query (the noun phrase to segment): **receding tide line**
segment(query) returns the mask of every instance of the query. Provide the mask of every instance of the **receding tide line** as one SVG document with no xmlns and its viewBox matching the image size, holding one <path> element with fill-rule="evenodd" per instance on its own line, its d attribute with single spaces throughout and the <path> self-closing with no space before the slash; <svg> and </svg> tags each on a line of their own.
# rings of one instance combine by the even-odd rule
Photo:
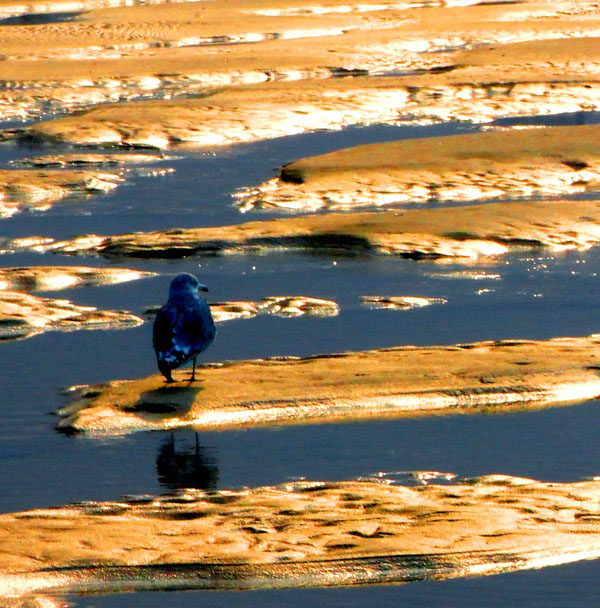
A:
<svg viewBox="0 0 600 608">
<path fill-rule="evenodd" d="M 46 569 L 26 574 L 0 574 L 0 598 L 21 597 L 38 593 L 53 594 L 73 593 L 77 594 L 172 590 L 199 590 L 203 589 L 236 590 L 397 583 L 426 580 L 439 580 L 469 576 L 481 576 L 525 569 L 533 569 L 570 563 L 600 557 L 600 547 L 596 549 L 576 549 L 557 552 L 556 548 L 519 553 L 475 551 L 440 554 L 406 554 L 370 557 L 259 564 L 169 564 L 134 566 L 100 566 Z"/>
</svg>

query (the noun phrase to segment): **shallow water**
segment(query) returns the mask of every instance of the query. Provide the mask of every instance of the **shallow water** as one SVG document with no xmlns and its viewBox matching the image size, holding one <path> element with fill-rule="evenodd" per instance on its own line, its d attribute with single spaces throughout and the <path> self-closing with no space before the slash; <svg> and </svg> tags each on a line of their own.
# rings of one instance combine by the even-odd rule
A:
<svg viewBox="0 0 600 608">
<path fill-rule="evenodd" d="M 457 267 L 397 260 L 343 259 L 291 256 L 231 259 L 194 260 L 175 263 L 147 262 L 135 266 L 164 273 L 159 277 L 116 286 L 74 289 L 51 293 L 53 297 L 68 297 L 81 304 L 125 308 L 139 314 L 149 305 L 160 302 L 173 272 L 196 271 L 211 288 L 210 300 L 252 300 L 271 295 L 308 295 L 336 300 L 341 306 L 337 317 L 284 319 L 266 316 L 220 324 L 218 339 L 204 357 L 205 361 L 284 355 L 302 355 L 408 344 L 448 344 L 486 339 L 535 338 L 594 333 L 598 328 L 596 303 L 600 298 L 600 285 L 594 271 L 600 261 L 597 253 L 554 256 L 514 256 L 483 269 L 491 279 L 452 278 Z M 200 445 L 219 469 L 219 487 L 283 482 L 293 476 L 347 478 L 382 471 L 418 468 L 452 471 L 462 476 L 499 472 L 549 479 L 570 479 L 594 474 L 597 444 L 588 436 L 593 427 L 588 419 L 593 406 L 577 406 L 534 413 L 493 416 L 446 417 L 353 424 L 321 425 L 200 434 Z M 2 466 L 0 483 L 9 485 L 17 472 L 22 483 L 1 498 L 0 507 L 4 512 L 82 499 L 107 499 L 128 493 L 162 491 L 155 471 L 156 456 L 171 434 L 142 434 L 122 439 L 92 439 L 83 436 L 65 437 L 52 432 L 54 419 L 46 415 L 64 402 L 58 390 L 74 384 L 145 375 L 155 371 L 150 323 L 131 330 L 48 333 L 28 339 L 0 344 L 6 383 L 0 416 Z M 359 304 L 359 295 L 423 295 L 446 298 L 449 303 L 409 311 L 371 310 Z M 542 435 L 540 449 L 523 455 L 522 448 L 531 438 L 529 429 L 544 420 L 559 436 Z M 176 433 L 176 449 L 194 452 L 193 433 Z M 559 468 L 552 450 L 571 453 Z M 464 449 L 464 436 L 488 439 L 474 440 L 470 450 Z M 591 452 L 579 450 L 582 437 L 588 438 Z M 579 440 L 567 451 L 575 427 Z M 385 458 L 380 447 L 382 442 L 390 447 Z M 492 450 L 494 436 L 505 438 Z M 516 459 L 511 467 L 503 466 L 506 458 Z M 548 458 L 539 459 L 540 450 L 548 453 Z M 293 458 L 281 458 L 282 453 L 294 454 Z M 30 374 L 22 373 L 27 361 Z M 257 461 L 243 457 L 254 453 Z"/>
<path fill-rule="evenodd" d="M 54 431 L 55 418 L 49 413 L 64 403 L 60 390 L 70 385 L 145 375 L 156 371 L 148 323 L 131 330 L 52 333 L 0 344 L 3 394 L 0 407 L 0 487 L 11 489 L 0 494 L 0 508 L 3 512 L 89 500 L 115 499 L 124 494 L 161 493 L 182 485 L 220 488 L 282 483 L 292 479 L 348 479 L 384 471 L 433 470 L 453 472 L 462 477 L 501 472 L 545 480 L 576 480 L 599 473 L 600 450 L 595 431 L 597 403 L 510 414 L 437 417 L 323 425 L 286 426 L 225 432 L 140 433 L 120 439 L 62 435 Z M 600 251 L 581 253 L 520 252 L 471 267 L 387 258 L 278 255 L 175 260 L 131 260 L 118 264 L 161 273 L 156 278 L 112 286 L 80 288 L 46 294 L 106 308 L 128 309 L 137 314 L 163 301 L 172 274 L 193 271 L 211 288 L 209 300 L 253 300 L 272 295 L 304 295 L 333 299 L 341 305 L 337 317 L 284 319 L 266 316 L 221 324 L 216 342 L 203 357 L 204 361 L 280 355 L 300 355 L 406 344 L 447 344 L 477 340 L 584 335 L 600 331 L 598 312 Z M 3 237 L 39 234 L 58 237 L 89 232 L 104 233 L 230 223 L 241 220 L 229 197 L 231 190 L 270 178 L 279 166 L 298 157 L 370 141 L 461 132 L 471 127 L 457 124 L 440 127 L 403 128 L 379 127 L 298 136 L 221 151 L 217 154 L 190 154 L 170 162 L 177 172 L 162 178 L 137 178 L 111 195 L 60 204 L 45 214 L 23 213 L 1 223 Z M 395 604 L 461 606 L 596 606 L 596 562 L 481 579 L 362 588 L 295 590 L 233 593 L 221 592 L 122 595 L 73 599 L 76 606 L 126 606 L 197 605 L 331 606 Z M 410 295 L 446 298 L 449 303 L 409 311 L 371 310 L 359 304 L 361 295 Z M 3 266 L 34 264 L 105 265 L 116 263 L 99 258 L 75 258 L 50 255 L 17 254 L 0 257 Z M 3 161 L 33 154 L 34 148 L 0 146 Z M 244 220 L 270 216 L 262 213 L 242 216 Z M 479 278 L 464 276 L 464 271 L 487 275 Z"/>
<path fill-rule="evenodd" d="M 60 201 L 48 213 L 24 212 L 3 221 L 1 235 L 9 238 L 34 235 L 62 238 L 74 234 L 114 234 L 136 230 L 143 231 L 176 227 L 192 227 L 230 224 L 281 215 L 281 212 L 264 212 L 242 215 L 235 206 L 231 194 L 238 188 L 257 185 L 275 176 L 282 165 L 302 157 L 325 153 L 344 147 L 404 138 L 450 135 L 475 131 L 477 127 L 459 122 L 427 127 L 376 125 L 368 127 L 353 127 L 338 131 L 310 133 L 221 149 L 216 152 L 173 151 L 178 160 L 167 160 L 144 166 L 142 172 L 154 167 L 161 169 L 173 166 L 175 173 L 156 178 L 134 178 L 111 193 L 82 201 Z M 36 155 L 34 146 L 16 141 L 0 144 L 0 168 L 8 167 L 8 161 Z M 55 148 L 47 144 L 39 147 L 39 155 L 70 151 L 66 146 Z"/>
<path fill-rule="evenodd" d="M 38 13 L 28 13 L 7 17 L 0 19 L 0 26 L 13 26 L 54 24 L 67 22 L 76 20 L 79 16 L 83 14 L 81 11 L 60 11 L 62 12 Z"/>
</svg>

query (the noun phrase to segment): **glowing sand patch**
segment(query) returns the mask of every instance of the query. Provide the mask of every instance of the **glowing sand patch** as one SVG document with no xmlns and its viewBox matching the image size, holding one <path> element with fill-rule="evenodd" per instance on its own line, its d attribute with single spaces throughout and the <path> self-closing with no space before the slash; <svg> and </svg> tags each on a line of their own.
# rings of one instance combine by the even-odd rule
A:
<svg viewBox="0 0 600 608">
<path fill-rule="evenodd" d="M 79 329 L 115 329 L 133 327 L 141 324 L 143 320 L 132 314 L 120 311 L 104 311 L 88 306 L 78 306 L 68 300 L 43 298 L 37 297 L 19 292 L 7 291 L 0 291 L 0 341 L 4 340 L 26 338 L 48 330 L 72 331 Z"/>
<path fill-rule="evenodd" d="M 141 154 L 104 154 L 82 153 L 80 154 L 66 154 L 38 156 L 9 161 L 11 165 L 19 167 L 50 168 L 65 168 L 106 166 L 111 167 L 124 167 L 132 165 L 140 165 L 160 162 L 166 160 L 167 158 L 161 155 Z M 168 157 L 169 161 L 177 157 Z"/>
<path fill-rule="evenodd" d="M 361 296 L 361 300 L 364 305 L 370 308 L 379 309 L 402 310 L 409 310 L 417 308 L 421 308 L 432 305 L 448 303 L 446 299 L 442 298 L 407 296 Z"/>
<path fill-rule="evenodd" d="M 600 187 L 600 164 L 597 159 L 600 152 L 600 125 L 541 128 L 535 131 L 512 130 L 491 131 L 439 138 L 405 140 L 348 148 L 327 154 L 298 160 L 283 167 L 277 177 L 255 187 L 242 189 L 233 195 L 242 211 L 273 208 L 297 211 L 342 210 L 407 203 L 450 202 L 569 195 Z"/>
<path fill-rule="evenodd" d="M 228 89 L 205 99 L 160 102 L 134 103 L 128 105 L 104 106 L 73 116 L 43 122 L 24 129 L 22 134 L 27 138 L 64 142 L 77 145 L 108 145 L 165 149 L 180 144 L 209 147 L 249 142 L 318 130 L 336 130 L 349 125 L 390 124 L 429 124 L 440 121 L 488 122 L 504 116 L 542 115 L 600 109 L 600 85 L 594 81 L 571 83 L 543 83 L 534 87 L 528 83 L 508 84 L 477 84 L 426 86 L 422 87 L 403 85 L 401 79 L 382 79 L 352 83 L 328 79 L 313 90 L 302 83 L 272 83 L 266 89 Z M 541 181 L 548 175 L 539 175 Z"/>
<path fill-rule="evenodd" d="M 74 266 L 40 266 L 36 267 L 0 268 L 0 290 L 23 291 L 49 291 L 65 289 L 80 286 L 116 284 L 140 279 L 155 276 L 155 273 L 115 267 L 111 268 L 98 268 Z"/>
<path fill-rule="evenodd" d="M 103 593 L 146 590 L 193 589 L 250 589 L 402 582 L 490 574 L 566 563 L 600 556 L 598 500 L 600 495 L 599 482 L 548 483 L 500 475 L 410 487 L 375 481 L 308 481 L 234 491 L 205 492 L 188 488 L 176 494 L 108 502 L 89 502 L 63 507 L 0 515 L 0 528 L 7 540 L 0 558 L 0 595 L 4 598 L 22 598 L 35 593 L 47 593 L 47 603 L 55 593 Z"/>
<path fill-rule="evenodd" d="M 86 171 L 44 171 L 12 170 L 0 170 L 0 218 L 7 218 L 26 209 L 34 211 L 43 211 L 48 209 L 57 201 L 72 195 L 86 196 L 97 193 L 105 193 L 114 190 L 123 179 L 117 174 Z"/>
<path fill-rule="evenodd" d="M 175 377 L 179 384 L 167 386 L 159 375 L 131 381 L 114 381 L 107 384 L 75 387 L 68 392 L 71 403 L 60 410 L 59 427 L 103 434 L 120 434 L 144 430 L 160 430 L 187 427 L 207 430 L 273 424 L 296 424 L 404 416 L 419 416 L 453 412 L 507 411 L 512 408 L 536 407 L 569 403 L 594 398 L 600 395 L 600 377 L 597 372 L 598 337 L 562 338 L 545 341 L 515 341 L 485 342 L 445 347 L 399 347 L 373 351 L 343 353 L 303 358 L 294 357 L 209 364 L 201 367 L 199 385 L 188 384 L 189 371 L 182 371 Z M 169 404 L 168 414 L 161 414 L 158 408 Z"/>
</svg>

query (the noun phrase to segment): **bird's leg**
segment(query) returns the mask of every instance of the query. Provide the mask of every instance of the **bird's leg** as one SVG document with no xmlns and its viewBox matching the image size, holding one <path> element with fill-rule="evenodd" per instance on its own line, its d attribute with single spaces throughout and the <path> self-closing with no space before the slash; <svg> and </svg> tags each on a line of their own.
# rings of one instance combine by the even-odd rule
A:
<svg viewBox="0 0 600 608">
<path fill-rule="evenodd" d="M 190 379 L 191 382 L 195 381 L 195 375 L 196 361 L 197 357 L 194 357 L 193 360 L 193 366 L 192 375 Z"/>
</svg>

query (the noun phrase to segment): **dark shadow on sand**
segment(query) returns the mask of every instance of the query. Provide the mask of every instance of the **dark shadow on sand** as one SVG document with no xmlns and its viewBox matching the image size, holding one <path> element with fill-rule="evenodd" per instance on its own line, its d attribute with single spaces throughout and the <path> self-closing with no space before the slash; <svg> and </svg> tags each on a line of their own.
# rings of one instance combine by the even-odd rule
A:
<svg viewBox="0 0 600 608">
<path fill-rule="evenodd" d="M 150 419 L 173 417 L 180 417 L 185 415 L 190 411 L 198 393 L 203 389 L 197 380 L 193 385 L 188 381 L 183 381 L 172 384 L 169 384 L 153 390 L 142 393 L 137 401 L 132 407 L 127 409 L 134 412 L 143 418 Z"/>
</svg>

